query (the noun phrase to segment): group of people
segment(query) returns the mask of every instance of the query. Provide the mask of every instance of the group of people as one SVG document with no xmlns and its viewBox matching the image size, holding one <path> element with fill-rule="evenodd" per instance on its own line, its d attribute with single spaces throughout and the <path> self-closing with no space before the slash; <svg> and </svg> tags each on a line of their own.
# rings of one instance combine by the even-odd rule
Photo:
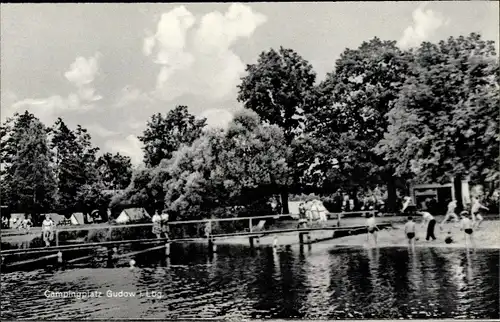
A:
<svg viewBox="0 0 500 322">
<path fill-rule="evenodd" d="M 159 239 L 163 237 L 162 236 L 163 234 L 164 238 L 169 238 L 168 234 L 169 232 L 169 225 L 168 227 L 169 216 L 168 212 L 164 209 L 161 214 L 161 215 L 156 211 L 152 218 L 153 228 L 152 226 L 152 231 L 155 236 Z"/>
<path fill-rule="evenodd" d="M 489 210 L 488 208 L 481 204 L 478 198 L 475 196 L 472 200 L 472 204 L 469 206 L 470 212 L 466 210 L 462 211 L 458 217 L 456 213 L 457 204 L 456 200 L 450 201 L 448 205 L 447 212 L 443 220 L 440 224 L 440 229 L 443 230 L 444 224 L 451 220 L 453 223 L 460 223 L 460 230 L 464 232 L 466 245 L 473 242 L 473 233 L 474 229 L 478 229 L 481 223 L 484 219 L 481 214 L 481 210 Z M 427 226 L 426 240 L 436 240 L 434 233 L 436 224 L 436 220 L 432 214 L 426 211 L 417 211 L 416 214 L 422 216 L 422 228 Z M 404 231 L 408 239 L 409 244 L 413 246 L 415 241 L 416 224 L 412 216 L 409 216 L 406 224 L 405 225 Z M 449 231 L 445 241 L 447 243 L 452 243 L 451 231 Z"/>
<path fill-rule="evenodd" d="M 322 202 L 317 199 L 309 200 L 305 202 L 299 203 L 299 222 L 297 228 L 306 227 L 313 224 L 314 222 L 318 222 L 321 225 L 325 225 L 327 221 L 327 211 Z"/>
<path fill-rule="evenodd" d="M 466 206 L 466 209 L 470 209 L 470 212 L 465 210 L 460 213 L 460 217 L 456 215 L 457 202 L 454 200 L 449 202 L 447 212 L 443 220 L 440 224 L 441 231 L 443 228 L 444 224 L 451 220 L 455 223 L 460 223 L 460 230 L 464 232 L 466 246 L 470 243 L 473 244 L 473 231 L 478 228 L 481 223 L 484 219 L 481 214 L 481 210 L 489 210 L 488 208 L 481 204 L 478 198 L 474 197 L 471 204 Z M 415 211 L 415 214 L 422 217 L 421 225 L 422 229 L 426 227 L 426 240 L 436 240 L 435 233 L 436 219 L 429 211 Z M 410 245 L 414 246 L 416 235 L 416 223 L 413 216 L 410 215 L 404 227 L 404 233 Z M 379 230 L 376 224 L 375 215 L 370 214 L 366 220 L 367 234 L 367 242 L 372 235 L 375 245 L 377 242 L 377 231 Z M 407 197 L 404 199 L 402 211 L 405 212 L 409 207 L 411 198 Z M 451 231 L 449 231 L 448 235 L 445 239 L 446 243 L 452 243 Z"/>
</svg>

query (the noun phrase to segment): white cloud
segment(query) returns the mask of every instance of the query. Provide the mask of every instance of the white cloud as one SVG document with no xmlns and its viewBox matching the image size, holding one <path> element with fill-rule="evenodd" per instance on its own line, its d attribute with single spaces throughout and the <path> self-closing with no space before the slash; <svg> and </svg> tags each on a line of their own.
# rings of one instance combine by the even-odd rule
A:
<svg viewBox="0 0 500 322">
<path fill-rule="evenodd" d="M 115 152 L 119 152 L 124 155 L 126 155 L 130 157 L 133 164 L 136 165 L 140 164 L 143 160 L 142 144 L 138 138 L 134 135 L 129 135 L 123 139 L 119 140 L 113 140 L 107 141 L 106 145 L 110 151 Z"/>
<path fill-rule="evenodd" d="M 413 25 L 406 28 L 401 39 L 399 40 L 398 45 L 404 49 L 420 45 L 422 42 L 427 40 L 434 35 L 437 30 L 443 26 L 449 24 L 449 19 L 444 17 L 440 12 L 437 12 L 430 9 L 425 10 L 425 4 L 417 8 L 413 13 Z"/>
<path fill-rule="evenodd" d="M 57 95 L 55 95 L 48 98 L 40 99 L 32 99 L 30 98 L 19 101 L 11 105 L 8 110 L 10 115 L 7 115 L 8 118 L 17 112 L 22 113 L 26 110 L 32 113 L 37 117 L 44 123 L 48 125 L 54 122 L 68 106 L 68 103 L 66 99 Z"/>
<path fill-rule="evenodd" d="M 87 59 L 83 57 L 77 57 L 74 63 L 71 64 L 70 68 L 71 69 L 64 74 L 66 78 L 76 86 L 79 87 L 89 84 L 93 82 L 97 74 L 99 69 L 98 64 L 99 53 L 96 53 L 94 56 Z"/>
<path fill-rule="evenodd" d="M 101 55 L 97 53 L 93 56 L 88 58 L 82 57 L 77 57 L 75 61 L 71 64 L 70 68 L 64 75 L 68 81 L 70 81 L 77 89 L 77 93 L 79 97 L 82 101 L 91 102 L 97 101 L 103 98 L 102 96 L 95 94 L 96 91 L 92 84 L 96 77 L 99 72 L 99 64 L 98 60 Z"/>
<path fill-rule="evenodd" d="M 235 92 L 237 83 L 244 72 L 245 66 L 239 57 L 232 51 L 232 47 L 239 39 L 251 37 L 255 30 L 267 20 L 265 16 L 252 10 L 249 6 L 242 4 L 232 4 L 226 13 L 212 12 L 202 16 L 198 24 L 196 24 L 196 18 L 183 6 L 178 7 L 162 15 L 155 34 L 144 39 L 143 53 L 148 56 L 156 52 L 154 62 L 161 65 L 157 80 L 156 88 L 158 96 L 166 100 L 172 100 L 187 93 L 201 96 L 211 99 L 222 99 Z"/>
<path fill-rule="evenodd" d="M 225 129 L 232 120 L 233 118 L 233 114 L 229 111 L 222 109 L 211 109 L 204 111 L 200 116 L 206 118 L 206 122 L 208 127 L 213 128 L 221 128 Z"/>
<path fill-rule="evenodd" d="M 2 94 L 2 121 L 11 116 L 17 112 L 22 113 L 26 110 L 32 113 L 47 125 L 52 123 L 59 117 L 70 109 L 80 113 L 84 113 L 95 107 L 94 103 L 102 99 L 102 96 L 96 94 L 96 91 L 92 84 L 99 71 L 98 60 L 101 54 L 97 53 L 94 56 L 87 59 L 82 57 L 77 57 L 74 63 L 72 63 L 69 70 L 64 74 L 68 81 L 72 83 L 76 88 L 75 92 L 71 93 L 66 97 L 59 95 L 54 95 L 47 98 L 27 98 L 19 101 L 16 96 L 10 93 Z"/>
</svg>

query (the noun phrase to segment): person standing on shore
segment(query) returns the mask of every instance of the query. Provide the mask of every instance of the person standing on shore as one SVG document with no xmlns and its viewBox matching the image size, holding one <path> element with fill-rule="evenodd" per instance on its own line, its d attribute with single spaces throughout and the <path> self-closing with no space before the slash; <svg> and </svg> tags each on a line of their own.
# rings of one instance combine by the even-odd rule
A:
<svg viewBox="0 0 500 322">
<path fill-rule="evenodd" d="M 447 212 L 444 219 L 443 220 L 440 225 L 440 229 L 443 230 L 443 225 L 451 218 L 454 222 L 458 222 L 459 220 L 458 216 L 456 215 L 455 210 L 457 206 L 457 201 L 455 200 L 453 200 L 448 203 Z"/>
<path fill-rule="evenodd" d="M 302 202 L 301 202 L 298 209 L 299 211 L 299 221 L 297 227 L 297 228 L 301 228 L 302 227 L 307 228 L 307 221 L 305 204 Z"/>
<path fill-rule="evenodd" d="M 168 226 L 169 219 L 169 215 L 167 211 L 168 210 L 163 210 L 162 213 L 161 218 L 162 232 L 167 240 L 169 237 L 169 224 Z"/>
<path fill-rule="evenodd" d="M 468 217 L 468 212 L 463 210 L 460 214 L 461 220 L 461 226 L 460 230 L 465 232 L 464 233 L 465 244 L 467 248 L 468 247 L 468 243 L 467 241 L 469 240 L 471 244 L 475 247 L 473 239 L 473 223 Z"/>
<path fill-rule="evenodd" d="M 318 199 L 316 200 L 318 211 L 319 217 L 319 221 L 322 226 L 325 226 L 327 222 L 327 217 L 326 213 L 327 211 L 323 203 L 323 202 Z"/>
<path fill-rule="evenodd" d="M 53 238 L 53 230 L 55 225 L 51 218 L 49 214 L 46 214 L 45 219 L 42 223 L 42 229 L 43 239 L 46 245 L 46 247 L 50 247 L 50 242 Z"/>
<path fill-rule="evenodd" d="M 473 197 L 472 199 L 471 214 L 473 226 L 474 224 L 476 228 L 479 228 L 480 223 L 484 220 L 483 216 L 481 214 L 481 209 L 488 210 L 490 209 L 481 204 L 478 197 Z M 477 222 L 476 224 L 476 220 L 477 218 Z"/>
<path fill-rule="evenodd" d="M 161 223 L 162 219 L 160 215 L 159 216 L 158 211 L 155 211 L 155 213 L 152 218 L 152 224 L 153 222 L 152 231 L 155 236 L 156 234 L 157 239 L 160 239 L 161 237 L 162 230 Z"/>
<path fill-rule="evenodd" d="M 409 216 L 408 219 L 407 223 L 405 224 L 404 229 L 406 235 L 408 239 L 409 244 L 413 249 L 415 245 L 415 243 L 416 225 L 411 216 Z"/>
<path fill-rule="evenodd" d="M 405 196 L 403 200 L 403 204 L 401 212 L 404 213 L 406 210 L 410 205 L 412 200 L 411 197 L 407 196 Z"/>
<path fill-rule="evenodd" d="M 371 213 L 367 215 L 368 217 L 367 221 L 366 219 L 367 235 L 367 242 L 369 242 L 370 236 L 371 234 L 373 237 L 375 245 L 377 245 L 377 230 L 379 230 L 376 224 L 375 216 L 376 215 Z"/>
<path fill-rule="evenodd" d="M 422 211 L 424 212 L 417 212 L 417 214 L 422 215 L 422 227 L 425 227 L 426 223 L 427 225 L 427 230 L 426 239 L 427 241 L 432 238 L 432 240 L 436 240 L 436 238 L 434 234 L 434 230 L 436 222 L 436 221 L 433 215 L 426 211 Z"/>
</svg>

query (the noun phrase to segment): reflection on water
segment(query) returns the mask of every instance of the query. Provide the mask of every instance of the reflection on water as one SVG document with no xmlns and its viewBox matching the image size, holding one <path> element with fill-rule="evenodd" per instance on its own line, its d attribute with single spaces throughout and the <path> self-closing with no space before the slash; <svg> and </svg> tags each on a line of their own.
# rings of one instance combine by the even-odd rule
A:
<svg viewBox="0 0 500 322">
<path fill-rule="evenodd" d="M 138 268 L 129 269 L 125 258 L 114 268 L 106 268 L 102 261 L 87 263 L 81 267 L 55 271 L 42 270 L 2 274 L 1 319 L 37 318 L 41 319 L 62 318 L 72 319 L 113 318 L 210 318 L 216 317 L 235 318 L 341 318 L 345 319 L 374 318 L 435 318 L 450 317 L 499 318 L 499 254 L 497 250 L 418 249 L 395 248 L 381 249 L 333 249 L 329 250 L 288 248 L 263 248 L 252 252 L 249 248 L 237 246 L 219 246 L 218 254 L 208 255 L 202 245 L 172 246 L 172 259 L 165 259 L 163 250 L 135 256 Z M 102 298 L 47 298 L 44 293 L 46 291 L 103 292 Z M 127 297 L 106 297 L 107 290 L 115 291 L 136 292 Z"/>
</svg>

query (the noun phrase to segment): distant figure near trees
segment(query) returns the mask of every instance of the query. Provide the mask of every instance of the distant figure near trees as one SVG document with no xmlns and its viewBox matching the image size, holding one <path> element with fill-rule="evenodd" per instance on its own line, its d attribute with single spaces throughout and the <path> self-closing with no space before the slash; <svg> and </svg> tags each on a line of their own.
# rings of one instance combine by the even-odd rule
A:
<svg viewBox="0 0 500 322">
<path fill-rule="evenodd" d="M 162 211 L 161 219 L 162 233 L 163 233 L 165 238 L 169 238 L 169 224 L 168 226 L 169 219 L 169 215 L 166 209 Z"/>
<path fill-rule="evenodd" d="M 308 221 L 306 213 L 306 208 L 304 203 L 302 201 L 299 205 L 299 221 L 297 227 L 298 228 L 307 228 L 307 221 Z"/>
<path fill-rule="evenodd" d="M 153 228 L 152 226 L 152 231 L 155 236 L 159 239 L 161 238 L 162 228 L 162 219 L 160 215 L 159 216 L 158 211 L 155 211 L 155 213 L 152 218 Z"/>
<path fill-rule="evenodd" d="M 54 223 L 51 218 L 49 214 L 46 214 L 45 219 L 42 223 L 42 233 L 43 239 L 46 245 L 46 247 L 50 246 L 50 242 L 52 241 L 54 233 L 53 234 L 55 224 Z"/>
</svg>

